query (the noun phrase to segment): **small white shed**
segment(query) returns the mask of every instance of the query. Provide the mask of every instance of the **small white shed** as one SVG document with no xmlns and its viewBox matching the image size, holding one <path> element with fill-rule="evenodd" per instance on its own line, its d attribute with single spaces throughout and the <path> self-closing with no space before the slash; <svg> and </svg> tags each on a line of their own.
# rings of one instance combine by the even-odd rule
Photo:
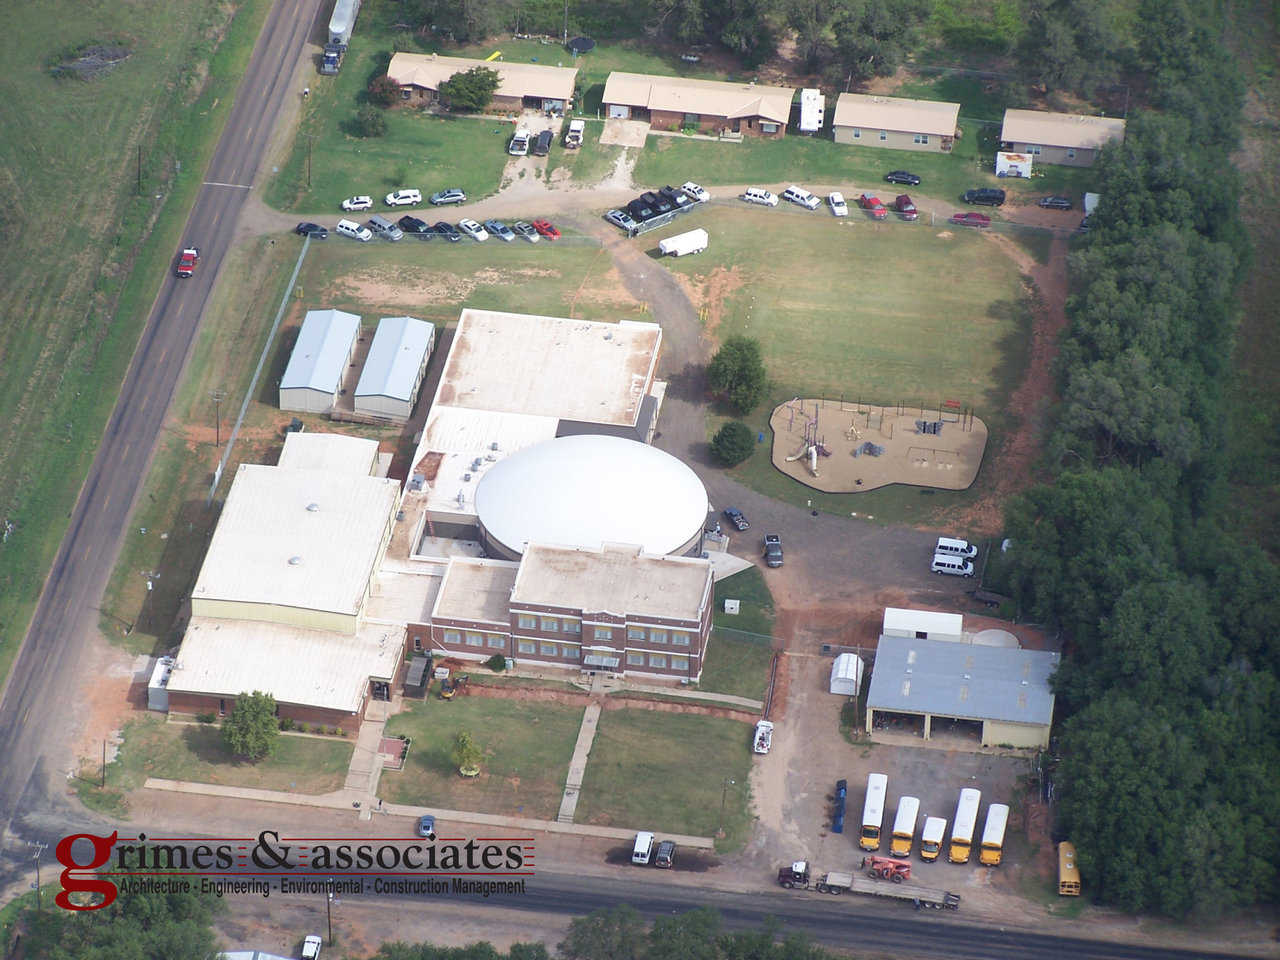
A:
<svg viewBox="0 0 1280 960">
<path fill-rule="evenodd" d="M 852 653 L 843 653 L 836 657 L 832 667 L 830 683 L 830 693 L 845 696 L 856 696 L 860 693 L 862 682 L 864 665 L 860 657 Z"/>
<path fill-rule="evenodd" d="M 899 637 L 910 639 L 937 640 L 958 642 L 963 640 L 963 616 L 959 614 L 951 614 L 932 611 L 895 608 L 885 608 L 882 633 L 886 636 Z"/>
</svg>

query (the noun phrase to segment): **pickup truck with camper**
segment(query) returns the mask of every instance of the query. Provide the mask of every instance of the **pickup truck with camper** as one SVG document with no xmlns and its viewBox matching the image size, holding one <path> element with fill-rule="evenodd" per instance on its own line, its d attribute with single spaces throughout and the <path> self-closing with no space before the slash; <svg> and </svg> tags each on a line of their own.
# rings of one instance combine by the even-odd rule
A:
<svg viewBox="0 0 1280 960">
<path fill-rule="evenodd" d="M 176 275 L 180 278 L 190 278 L 194 273 L 200 258 L 200 253 L 198 248 L 194 247 L 187 247 L 181 250 L 176 269 Z"/>
<path fill-rule="evenodd" d="M 783 566 L 784 556 L 780 534 L 768 534 L 764 537 L 762 557 L 769 568 L 775 568 Z"/>
<path fill-rule="evenodd" d="M 508 153 L 512 156 L 524 156 L 528 154 L 530 138 L 530 132 L 523 128 L 519 128 L 515 132 L 509 144 Z"/>
<path fill-rule="evenodd" d="M 580 148 L 583 142 L 585 129 L 585 121 L 581 119 L 572 119 L 569 124 L 563 140 L 563 146 L 567 149 L 576 149 Z"/>
<path fill-rule="evenodd" d="M 772 722 L 767 720 L 759 720 L 756 725 L 753 746 L 753 753 L 762 755 L 767 754 L 770 750 L 774 726 Z"/>
</svg>

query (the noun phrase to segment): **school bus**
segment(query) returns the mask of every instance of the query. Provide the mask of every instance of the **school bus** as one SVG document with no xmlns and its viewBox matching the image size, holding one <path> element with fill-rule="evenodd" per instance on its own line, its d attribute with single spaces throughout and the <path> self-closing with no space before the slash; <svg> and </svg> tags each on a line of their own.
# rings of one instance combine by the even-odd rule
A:
<svg viewBox="0 0 1280 960">
<path fill-rule="evenodd" d="M 960 792 L 948 853 L 948 858 L 951 863 L 968 863 L 972 845 L 981 798 L 980 790 L 972 788 L 964 788 Z"/>
<path fill-rule="evenodd" d="M 887 775 L 878 773 L 873 773 L 868 776 L 868 782 L 859 843 L 862 850 L 877 851 L 880 846 L 885 802 L 887 791 Z"/>
<path fill-rule="evenodd" d="M 1060 896 L 1079 896 L 1081 892 L 1081 885 L 1079 873 L 1076 863 L 1076 853 L 1072 843 L 1064 841 L 1058 844 L 1059 878 L 1058 891 Z"/>
</svg>

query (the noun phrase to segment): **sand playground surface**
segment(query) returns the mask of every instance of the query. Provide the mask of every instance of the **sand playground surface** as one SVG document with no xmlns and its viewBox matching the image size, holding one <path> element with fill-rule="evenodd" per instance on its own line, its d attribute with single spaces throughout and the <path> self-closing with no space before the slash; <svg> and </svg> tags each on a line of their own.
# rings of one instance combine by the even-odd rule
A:
<svg viewBox="0 0 1280 960">
<path fill-rule="evenodd" d="M 938 408 L 899 404 L 886 406 L 849 401 L 797 398 L 775 407 L 769 420 L 773 433 L 772 462 L 779 471 L 814 489 L 835 493 L 860 492 L 896 483 L 961 491 L 973 483 L 982 461 L 988 437 L 987 425 L 963 405 L 945 400 Z"/>
</svg>

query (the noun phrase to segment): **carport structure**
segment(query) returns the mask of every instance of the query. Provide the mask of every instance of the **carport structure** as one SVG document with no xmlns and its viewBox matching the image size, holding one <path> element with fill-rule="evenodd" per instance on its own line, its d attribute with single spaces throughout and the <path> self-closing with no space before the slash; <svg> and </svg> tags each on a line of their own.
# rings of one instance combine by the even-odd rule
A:
<svg viewBox="0 0 1280 960">
<path fill-rule="evenodd" d="M 880 636 L 866 707 L 866 730 L 872 737 L 877 726 L 877 716 L 893 715 L 922 721 L 923 739 L 929 740 L 934 731 L 934 721 L 960 721 L 963 727 L 980 727 L 982 747 L 1005 746 L 1040 749 L 1048 746 L 1055 698 L 1048 681 L 1060 661 L 1058 653 L 914 638 Z"/>
</svg>

